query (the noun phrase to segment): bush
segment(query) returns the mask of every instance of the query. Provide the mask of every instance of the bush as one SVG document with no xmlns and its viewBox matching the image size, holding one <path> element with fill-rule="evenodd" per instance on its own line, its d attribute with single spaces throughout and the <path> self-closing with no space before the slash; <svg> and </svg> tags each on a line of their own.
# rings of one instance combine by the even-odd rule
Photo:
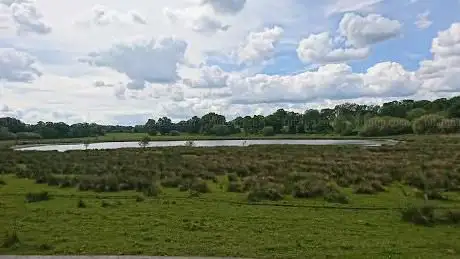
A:
<svg viewBox="0 0 460 259">
<path fill-rule="evenodd" d="M 460 210 L 449 210 L 444 213 L 444 218 L 446 223 L 459 224 L 460 224 Z"/>
<path fill-rule="evenodd" d="M 334 191 L 334 192 L 327 193 L 324 198 L 327 202 L 333 203 L 348 204 L 350 203 L 350 200 L 346 194 L 339 192 Z"/>
<path fill-rule="evenodd" d="M 243 187 L 241 183 L 237 181 L 230 181 L 227 187 L 227 191 L 230 192 L 243 192 Z"/>
<path fill-rule="evenodd" d="M 32 140 L 37 139 L 41 139 L 43 138 L 40 134 L 32 132 L 17 132 L 16 135 L 17 139 Z"/>
<path fill-rule="evenodd" d="M 149 136 L 157 136 L 158 134 L 159 133 L 155 130 L 148 130 L 147 133 Z"/>
<path fill-rule="evenodd" d="M 282 186 L 274 184 L 275 183 L 266 183 L 264 184 L 258 184 L 257 186 L 250 190 L 247 197 L 248 201 L 255 202 L 259 201 L 266 200 L 276 201 L 281 200 L 284 198 L 282 194 L 283 190 Z"/>
<path fill-rule="evenodd" d="M 412 127 L 415 134 L 428 134 L 439 133 L 440 129 L 438 125 L 439 124 L 443 121 L 444 117 L 437 115 L 426 115 L 414 120 Z"/>
<path fill-rule="evenodd" d="M 434 208 L 430 206 L 424 205 L 422 206 L 409 206 L 403 209 L 402 212 L 402 220 L 406 222 L 410 222 L 419 225 L 431 226 L 435 224 L 436 219 L 435 218 Z"/>
<path fill-rule="evenodd" d="M 6 232 L 6 233 L 3 240 L 2 244 L 2 248 L 10 248 L 20 243 L 20 241 L 18 237 L 16 232 L 12 231 L 14 232 Z"/>
<path fill-rule="evenodd" d="M 0 185 L 6 185 L 6 182 L 2 179 L 0 177 Z"/>
<path fill-rule="evenodd" d="M 444 119 L 439 123 L 438 124 L 439 133 L 447 134 L 458 133 L 460 132 L 460 119 L 456 119 Z"/>
<path fill-rule="evenodd" d="M 376 117 L 368 120 L 361 129 L 359 133 L 362 136 L 366 137 L 383 136 L 400 135 L 405 134 L 409 134 L 413 132 L 411 122 L 405 119 L 385 116 L 386 117 Z"/>
<path fill-rule="evenodd" d="M 354 186 L 354 188 L 353 192 L 357 194 L 373 194 L 377 193 L 377 192 L 371 183 L 363 182 L 360 183 Z"/>
<path fill-rule="evenodd" d="M 201 193 L 207 193 L 211 192 L 211 191 L 206 181 L 202 180 L 196 180 L 192 182 L 190 186 L 190 190 L 195 191 Z"/>
<path fill-rule="evenodd" d="M 77 203 L 77 207 L 80 208 L 86 208 L 87 207 L 85 203 L 82 199 L 79 199 Z"/>
<path fill-rule="evenodd" d="M 173 176 L 174 177 L 169 177 L 161 180 L 160 183 L 163 187 L 170 188 L 176 188 L 182 183 L 183 179 L 179 177 Z"/>
<path fill-rule="evenodd" d="M 140 196 L 136 196 L 136 202 L 142 202 L 146 199 L 144 197 Z"/>
<path fill-rule="evenodd" d="M 215 125 L 211 130 L 211 134 L 213 134 L 217 136 L 227 136 L 231 134 L 229 127 L 225 125 Z"/>
<path fill-rule="evenodd" d="M 33 193 L 30 192 L 28 193 L 26 195 L 25 201 L 29 203 L 33 202 L 37 202 L 49 200 L 50 196 L 49 198 L 48 192 L 42 191 L 43 192 Z"/>
<path fill-rule="evenodd" d="M 274 136 L 275 134 L 274 128 L 271 126 L 267 126 L 262 129 L 262 134 L 265 136 Z"/>
<path fill-rule="evenodd" d="M 238 180 L 238 175 L 235 173 L 228 173 L 227 176 L 229 182 L 239 181 Z"/>
<path fill-rule="evenodd" d="M 180 132 L 176 130 L 171 130 L 170 133 L 171 136 L 180 136 Z"/>
<path fill-rule="evenodd" d="M 335 195 L 340 194 L 340 188 L 335 184 L 331 183 L 327 183 L 325 180 L 317 178 L 316 176 L 309 176 L 309 178 L 305 180 L 302 180 L 294 185 L 292 193 L 293 197 L 300 198 L 306 198 L 325 197 L 329 195 Z M 330 199 L 334 199 L 331 196 Z"/>
<path fill-rule="evenodd" d="M 156 184 L 154 183 L 148 187 L 143 189 L 143 192 L 145 196 L 150 197 L 154 197 L 158 196 L 161 192 L 161 188 Z"/>
</svg>

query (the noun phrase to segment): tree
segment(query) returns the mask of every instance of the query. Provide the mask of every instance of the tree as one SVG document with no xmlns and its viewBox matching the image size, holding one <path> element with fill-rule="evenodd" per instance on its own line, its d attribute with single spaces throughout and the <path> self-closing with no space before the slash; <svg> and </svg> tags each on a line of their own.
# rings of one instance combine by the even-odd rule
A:
<svg viewBox="0 0 460 259">
<path fill-rule="evenodd" d="M 143 148 L 146 148 L 149 144 L 151 140 L 149 136 L 144 136 L 139 142 L 139 146 Z"/>
<path fill-rule="evenodd" d="M 439 133 L 440 131 L 438 124 L 442 122 L 444 118 L 444 117 L 437 115 L 425 115 L 413 121 L 413 129 L 414 133 L 419 134 L 426 134 Z"/>
<path fill-rule="evenodd" d="M 416 108 L 407 112 L 406 117 L 407 119 L 411 120 L 411 121 L 423 116 L 424 115 L 426 115 L 426 110 L 422 108 Z"/>
<path fill-rule="evenodd" d="M 460 118 L 460 101 L 456 101 L 448 110 L 448 117 L 451 118 Z"/>
<path fill-rule="evenodd" d="M 263 128 L 262 133 L 265 136 L 274 136 L 275 134 L 275 132 L 273 126 L 267 126 Z"/>
<path fill-rule="evenodd" d="M 408 134 L 412 133 L 412 126 L 410 121 L 401 118 L 385 116 L 386 117 L 375 117 L 367 121 L 361 129 L 359 133 L 362 136 L 368 137 L 379 136 L 388 136 L 395 135 Z"/>
</svg>

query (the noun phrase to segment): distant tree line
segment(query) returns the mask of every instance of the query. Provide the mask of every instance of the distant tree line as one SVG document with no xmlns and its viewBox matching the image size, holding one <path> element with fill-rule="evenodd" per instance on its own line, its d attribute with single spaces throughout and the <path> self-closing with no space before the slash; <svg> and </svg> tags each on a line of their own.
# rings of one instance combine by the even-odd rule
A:
<svg viewBox="0 0 460 259">
<path fill-rule="evenodd" d="M 195 116 L 187 120 L 180 121 L 175 123 L 168 117 L 162 117 L 157 120 L 150 119 L 143 125 L 130 126 L 110 125 L 101 125 L 93 123 L 81 123 L 69 125 L 62 122 L 39 122 L 35 124 L 27 124 L 17 119 L 9 117 L 0 118 L 0 140 L 10 139 L 67 138 L 74 138 L 102 136 L 108 133 L 124 132 L 145 133 L 152 135 L 180 135 L 181 133 L 207 135 L 225 136 L 235 134 L 254 135 L 297 134 L 334 134 L 346 136 L 356 135 L 367 136 L 385 136 L 414 133 L 419 134 L 454 133 L 460 132 L 460 96 L 449 99 L 443 98 L 432 101 L 424 100 L 407 100 L 387 102 L 382 105 L 363 105 L 352 103 L 346 103 L 338 105 L 333 108 L 327 108 L 319 110 L 309 109 L 302 113 L 293 112 L 280 109 L 267 116 L 258 115 L 239 117 L 229 121 L 222 115 L 211 112 L 201 117 Z"/>
</svg>

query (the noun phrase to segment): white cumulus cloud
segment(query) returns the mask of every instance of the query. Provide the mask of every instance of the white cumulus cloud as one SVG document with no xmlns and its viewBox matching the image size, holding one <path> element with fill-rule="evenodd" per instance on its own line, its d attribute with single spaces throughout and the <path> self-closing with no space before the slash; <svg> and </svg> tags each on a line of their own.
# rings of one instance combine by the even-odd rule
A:
<svg viewBox="0 0 460 259">
<path fill-rule="evenodd" d="M 0 48 L 0 80 L 3 80 L 11 82 L 29 82 L 41 76 L 41 73 L 38 68 L 36 62 L 36 58 L 27 53 L 10 48 Z"/>
<path fill-rule="evenodd" d="M 274 54 L 275 46 L 279 41 L 284 31 L 284 29 L 278 26 L 275 26 L 271 28 L 266 28 L 262 31 L 255 32 L 251 32 L 247 37 L 245 43 L 241 45 L 237 52 L 237 56 L 240 63 L 257 63 L 265 60 L 270 58 Z"/>
</svg>

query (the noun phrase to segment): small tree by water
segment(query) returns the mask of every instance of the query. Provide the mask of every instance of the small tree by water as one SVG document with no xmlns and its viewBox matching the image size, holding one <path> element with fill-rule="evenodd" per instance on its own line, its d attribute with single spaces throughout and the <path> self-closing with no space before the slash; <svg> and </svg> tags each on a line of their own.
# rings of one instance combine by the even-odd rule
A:
<svg viewBox="0 0 460 259">
<path fill-rule="evenodd" d="M 149 144 L 151 140 L 149 136 L 144 136 L 139 142 L 139 146 L 143 148 L 146 148 Z"/>
</svg>

